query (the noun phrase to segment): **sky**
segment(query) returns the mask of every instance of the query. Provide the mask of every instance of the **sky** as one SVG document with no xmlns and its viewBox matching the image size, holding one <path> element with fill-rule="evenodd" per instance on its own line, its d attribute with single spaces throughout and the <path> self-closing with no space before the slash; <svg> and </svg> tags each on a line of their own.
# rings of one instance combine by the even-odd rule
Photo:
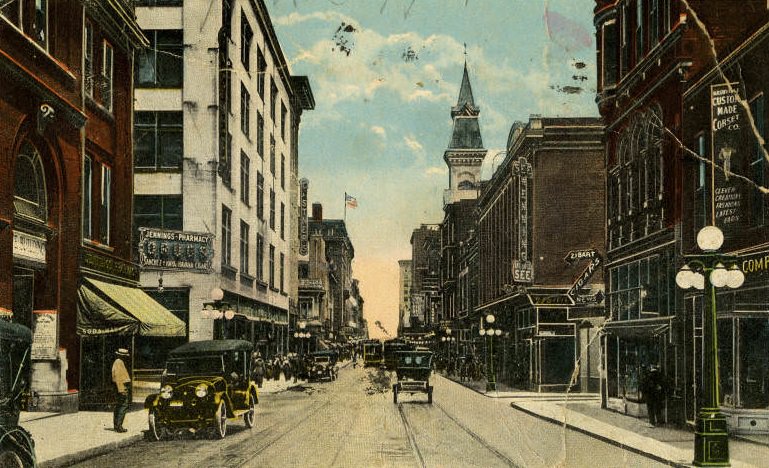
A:
<svg viewBox="0 0 769 468">
<path fill-rule="evenodd" d="M 480 107 L 481 136 L 488 151 L 482 174 L 487 180 L 501 160 L 511 126 L 516 120 L 526 122 L 532 113 L 547 116 L 598 116 L 595 99 L 595 42 L 592 22 L 593 0 L 265 0 L 292 75 L 308 75 L 316 103 L 315 109 L 303 112 L 299 139 L 300 177 L 309 178 L 309 203 L 321 202 L 326 219 L 341 219 L 344 215 L 345 192 L 357 198 L 359 208 L 346 210 L 346 225 L 355 250 L 352 275 L 360 280 L 366 318 L 372 336 L 386 336 L 375 324 L 378 320 L 391 335 L 396 334 L 398 318 L 398 260 L 411 258 L 410 234 L 422 223 L 439 223 L 443 218 L 442 193 L 448 186 L 448 172 L 443 156 L 451 135 L 450 108 L 456 104 L 465 60 L 467 64 L 476 105 Z"/>
</svg>

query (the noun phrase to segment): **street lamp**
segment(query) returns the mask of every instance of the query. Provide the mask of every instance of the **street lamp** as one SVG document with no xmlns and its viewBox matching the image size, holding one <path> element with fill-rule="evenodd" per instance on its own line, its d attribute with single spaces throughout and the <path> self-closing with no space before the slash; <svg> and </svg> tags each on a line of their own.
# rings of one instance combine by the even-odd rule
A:
<svg viewBox="0 0 769 468">
<path fill-rule="evenodd" d="M 210 294 L 211 302 L 204 302 L 201 312 L 202 317 L 205 318 L 215 320 L 221 320 L 221 339 L 227 339 L 227 327 L 226 323 L 233 319 L 236 313 L 231 307 L 229 303 L 223 301 L 224 293 L 220 288 L 213 288 Z"/>
<path fill-rule="evenodd" d="M 697 413 L 695 424 L 695 441 L 693 466 L 730 466 L 729 458 L 727 420 L 720 410 L 720 387 L 717 334 L 717 313 L 716 288 L 725 287 L 733 289 L 741 287 L 745 279 L 744 274 L 736 263 L 739 257 L 720 254 L 716 251 L 723 245 L 724 235 L 717 226 L 706 226 L 697 234 L 697 243 L 703 253 L 699 255 L 689 255 L 685 256 L 689 261 L 676 274 L 676 284 L 681 288 L 703 290 L 707 287 L 704 300 L 710 302 L 709 315 L 703 322 L 703 334 L 705 354 L 705 363 L 703 377 L 703 405 Z M 733 263 L 728 269 L 724 264 Z"/>
<path fill-rule="evenodd" d="M 495 316 L 492 314 L 487 314 L 485 320 L 488 325 L 487 329 L 481 328 L 479 331 L 479 335 L 488 337 L 487 344 L 488 342 L 487 349 L 487 383 L 486 390 L 487 392 L 496 391 L 496 373 L 493 360 L 493 337 L 501 335 L 502 331 L 498 329 L 494 330 L 491 326 L 495 321 Z"/>
</svg>

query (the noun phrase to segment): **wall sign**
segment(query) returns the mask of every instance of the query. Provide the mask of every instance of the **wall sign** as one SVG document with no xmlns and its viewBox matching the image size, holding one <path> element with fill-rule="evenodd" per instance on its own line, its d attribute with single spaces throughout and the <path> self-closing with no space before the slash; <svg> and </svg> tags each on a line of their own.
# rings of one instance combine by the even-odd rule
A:
<svg viewBox="0 0 769 468">
<path fill-rule="evenodd" d="M 46 239 L 41 237 L 34 236 L 23 232 L 14 230 L 13 235 L 13 258 L 40 264 L 46 265 Z"/>
<path fill-rule="evenodd" d="M 132 281 L 139 281 L 139 268 L 134 264 L 118 258 L 105 256 L 92 251 L 84 249 L 82 254 L 81 267 L 87 269 L 100 273 L 113 276 Z"/>
<path fill-rule="evenodd" d="M 303 256 L 308 255 L 309 247 L 309 232 L 307 208 L 308 189 L 309 181 L 305 178 L 300 179 L 300 216 L 299 223 L 300 233 L 299 255 Z"/>
<path fill-rule="evenodd" d="M 57 359 L 58 355 L 58 335 L 57 331 L 58 315 L 56 310 L 35 310 L 33 313 L 34 320 L 33 331 L 33 339 L 31 349 L 31 359 L 49 360 Z"/>
<path fill-rule="evenodd" d="M 518 202 L 518 215 L 519 221 L 517 251 L 517 258 L 513 260 L 513 279 L 517 282 L 524 282 L 529 283 L 533 281 L 533 268 L 532 263 L 529 257 L 529 229 L 528 225 L 529 215 L 529 180 L 532 176 L 532 165 L 523 157 L 521 157 L 513 163 L 513 173 L 517 176 L 519 189 Z"/>
<path fill-rule="evenodd" d="M 742 106 L 739 102 L 739 83 L 724 83 L 711 86 L 711 152 L 711 157 L 715 167 L 713 171 L 713 213 L 716 225 L 724 229 L 735 227 L 741 222 L 743 210 L 743 188 L 741 182 L 730 172 L 743 173 L 741 168 L 747 155 L 745 147 L 742 142 L 744 113 Z"/>
<path fill-rule="evenodd" d="M 212 271 L 213 247 L 213 235 L 208 233 L 185 232 L 150 228 L 139 228 L 139 265 L 144 269 L 180 270 L 187 271 L 208 272 Z"/>
</svg>

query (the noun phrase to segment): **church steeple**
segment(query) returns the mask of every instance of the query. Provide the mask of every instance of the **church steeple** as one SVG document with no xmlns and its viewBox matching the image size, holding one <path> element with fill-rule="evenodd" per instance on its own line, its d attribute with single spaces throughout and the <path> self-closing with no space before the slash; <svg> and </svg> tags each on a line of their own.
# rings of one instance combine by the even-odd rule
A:
<svg viewBox="0 0 769 468">
<path fill-rule="evenodd" d="M 465 60 L 462 79 L 458 96 L 457 105 L 451 108 L 451 114 L 453 121 L 453 128 L 450 142 L 444 154 L 444 160 L 449 168 L 449 188 L 444 197 L 444 203 L 453 203 L 460 200 L 477 198 L 478 192 L 477 188 L 481 175 L 481 166 L 487 152 L 483 145 L 478 118 L 480 110 L 475 104 L 467 66 L 467 61 Z"/>
</svg>

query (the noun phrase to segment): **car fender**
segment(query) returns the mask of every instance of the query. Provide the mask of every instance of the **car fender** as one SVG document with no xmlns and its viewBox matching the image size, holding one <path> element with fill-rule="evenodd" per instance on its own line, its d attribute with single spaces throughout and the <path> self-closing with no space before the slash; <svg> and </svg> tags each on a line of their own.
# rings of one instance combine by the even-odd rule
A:
<svg viewBox="0 0 769 468">
<path fill-rule="evenodd" d="M 152 394 L 148 395 L 145 399 L 144 406 L 145 409 L 149 409 L 153 408 L 158 405 L 157 404 L 159 396 L 159 394 L 155 393 L 157 394 Z"/>
</svg>

